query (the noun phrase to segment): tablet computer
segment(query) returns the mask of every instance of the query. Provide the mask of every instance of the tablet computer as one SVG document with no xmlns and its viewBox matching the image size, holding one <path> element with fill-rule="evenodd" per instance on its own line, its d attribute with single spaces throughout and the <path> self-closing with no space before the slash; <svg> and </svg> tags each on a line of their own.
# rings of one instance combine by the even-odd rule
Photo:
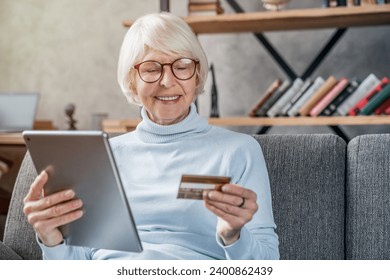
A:
<svg viewBox="0 0 390 280">
<path fill-rule="evenodd" d="M 109 143 L 107 134 L 100 131 L 24 131 L 23 136 L 34 165 L 38 173 L 45 169 L 50 177 L 44 188 L 46 193 L 51 193 L 70 188 L 74 190 L 77 197 L 83 201 L 83 208 L 84 214 L 80 219 L 60 227 L 67 244 L 95 248 L 137 252 L 142 252 L 142 247 L 136 226 L 115 162 Z"/>
</svg>

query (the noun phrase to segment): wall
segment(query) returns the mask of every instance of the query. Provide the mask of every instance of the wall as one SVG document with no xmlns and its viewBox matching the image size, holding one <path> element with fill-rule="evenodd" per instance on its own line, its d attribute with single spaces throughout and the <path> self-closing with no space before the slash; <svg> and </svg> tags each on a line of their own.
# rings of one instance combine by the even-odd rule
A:
<svg viewBox="0 0 390 280">
<path fill-rule="evenodd" d="M 92 114 L 102 112 L 108 113 L 110 118 L 132 118 L 138 116 L 139 108 L 133 105 L 129 105 L 121 93 L 116 81 L 116 66 L 119 49 L 126 30 L 120 23 L 125 19 L 134 19 L 146 13 L 159 11 L 159 0 L 145 0 L 141 1 L 121 0 L 102 1 L 94 0 L 73 1 L 53 0 L 26 0 L 22 1 L 2 0 L 0 4 L 0 33 L 2 38 L 0 42 L 0 92 L 11 91 L 38 91 L 41 95 L 38 113 L 38 119 L 52 119 L 59 128 L 67 128 L 67 122 L 64 112 L 65 105 L 72 102 L 76 105 L 77 126 L 81 129 L 91 129 Z M 219 95 L 219 110 L 221 116 L 244 116 L 275 78 L 288 78 L 251 33 L 239 34 L 224 34 L 200 35 L 199 38 L 209 58 L 210 62 L 214 63 Z M 389 76 L 390 54 L 389 26 L 350 28 L 312 77 L 320 75 L 325 78 L 332 74 L 339 78 L 345 76 L 363 78 L 373 71 L 378 77 Z M 266 36 L 298 73 L 302 73 L 317 53 L 318 49 L 329 39 L 334 29 L 317 30 L 266 32 Z M 270 133 L 314 133 L 331 132 L 327 127 L 279 127 L 271 129 Z M 365 133 L 390 132 L 389 126 L 343 127 L 350 136 Z M 210 109 L 210 79 L 206 86 L 206 91 L 199 99 L 199 110 L 201 115 L 208 116 Z M 187 15 L 187 1 L 179 0 L 171 0 L 171 12 L 183 16 Z M 292 0 L 288 8 L 307 7 L 319 7 L 321 1 Z M 247 11 L 263 10 L 260 1 L 241 0 L 237 2 Z M 245 127 L 235 129 L 248 133 L 256 132 L 257 128 Z M 221 0 L 226 13 L 233 12 L 229 5 Z"/>
</svg>

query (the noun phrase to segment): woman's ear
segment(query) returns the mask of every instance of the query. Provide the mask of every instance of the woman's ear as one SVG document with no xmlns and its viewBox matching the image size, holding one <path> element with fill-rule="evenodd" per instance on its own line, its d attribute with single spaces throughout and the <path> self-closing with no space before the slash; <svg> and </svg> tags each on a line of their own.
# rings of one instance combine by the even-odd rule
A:
<svg viewBox="0 0 390 280">
<path fill-rule="evenodd" d="M 129 87 L 128 85 L 130 92 L 135 93 L 136 93 L 136 86 L 134 82 L 130 81 L 129 83 Z"/>
</svg>

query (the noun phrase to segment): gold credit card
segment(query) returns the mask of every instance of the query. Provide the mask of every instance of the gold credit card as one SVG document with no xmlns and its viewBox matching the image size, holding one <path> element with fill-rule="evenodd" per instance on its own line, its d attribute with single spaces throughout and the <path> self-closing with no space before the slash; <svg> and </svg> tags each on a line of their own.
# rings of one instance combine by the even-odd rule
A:
<svg viewBox="0 0 390 280">
<path fill-rule="evenodd" d="M 232 177 L 214 176 L 192 175 L 182 175 L 182 176 L 178 192 L 177 198 L 184 199 L 190 199 L 203 200 L 203 192 L 207 190 L 217 190 L 221 188 L 225 184 L 230 183 Z"/>
</svg>

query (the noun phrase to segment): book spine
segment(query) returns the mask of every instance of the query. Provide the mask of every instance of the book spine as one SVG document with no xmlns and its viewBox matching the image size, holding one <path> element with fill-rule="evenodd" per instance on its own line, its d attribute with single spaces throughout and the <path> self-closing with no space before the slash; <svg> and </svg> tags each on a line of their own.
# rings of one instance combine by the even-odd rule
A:
<svg viewBox="0 0 390 280">
<path fill-rule="evenodd" d="M 369 115 L 374 112 L 375 109 L 387 99 L 390 98 L 390 86 L 389 84 L 385 86 L 383 90 L 382 90 L 377 94 L 368 102 L 366 106 L 362 108 L 362 109 L 359 113 L 359 115 Z"/>
<path fill-rule="evenodd" d="M 347 0 L 337 0 L 337 6 L 347 6 Z"/>
<path fill-rule="evenodd" d="M 289 101 L 295 93 L 299 90 L 303 83 L 302 79 L 300 78 L 296 78 L 298 79 L 295 79 L 292 85 L 275 103 L 267 112 L 268 117 L 274 117 L 281 114 L 281 110 Z"/>
<path fill-rule="evenodd" d="M 357 116 L 360 111 L 369 101 L 371 99 L 379 92 L 383 89 L 383 87 L 389 83 L 388 77 L 387 79 L 386 77 L 381 80 L 379 85 L 378 85 L 370 91 L 369 91 L 367 95 L 365 96 L 356 104 L 348 111 L 348 115 L 353 116 Z"/>
<path fill-rule="evenodd" d="M 321 3 L 321 7 L 324 7 L 325 8 L 330 6 L 330 0 L 322 0 Z"/>
<path fill-rule="evenodd" d="M 390 106 L 386 108 L 384 113 L 387 115 L 390 115 Z"/>
<path fill-rule="evenodd" d="M 386 110 L 390 107 L 390 98 L 389 98 L 385 101 L 379 106 L 374 110 L 374 114 L 377 115 L 386 114 Z"/>
<path fill-rule="evenodd" d="M 257 116 L 265 117 L 267 112 L 272 106 L 283 94 L 288 88 L 290 85 L 290 81 L 288 80 L 284 80 L 282 84 L 280 86 L 276 91 L 265 103 L 260 109 L 257 114 Z"/>
<path fill-rule="evenodd" d="M 338 106 L 355 91 L 359 84 L 359 82 L 355 80 L 354 80 L 349 83 L 349 84 L 329 105 L 319 114 L 322 116 L 329 116 L 334 115 Z"/>
<path fill-rule="evenodd" d="M 323 85 L 325 81 L 324 80 L 322 77 L 317 77 L 314 81 L 310 88 L 299 98 L 287 113 L 290 116 L 294 116 L 298 115 L 299 111 L 302 106 L 313 94 L 316 91 Z"/>
<path fill-rule="evenodd" d="M 312 81 L 309 79 L 305 81 L 301 87 L 296 93 L 282 109 L 281 111 L 281 115 L 286 116 L 289 110 L 302 95 L 309 89 L 312 84 Z"/>
<path fill-rule="evenodd" d="M 251 117 L 255 117 L 257 116 L 257 112 L 264 104 L 275 92 L 282 83 L 283 82 L 279 79 L 276 79 L 267 89 L 257 103 L 253 106 L 248 114 Z"/>
<path fill-rule="evenodd" d="M 361 1 L 359 0 L 353 0 L 353 5 L 357 6 L 361 5 Z"/>
<path fill-rule="evenodd" d="M 355 92 L 348 97 L 337 109 L 337 111 L 338 115 L 343 116 L 347 115 L 348 111 L 361 99 L 363 98 L 366 93 L 370 91 L 380 83 L 380 81 L 375 75 L 371 73 L 372 74 L 368 75 L 355 91 Z"/>
<path fill-rule="evenodd" d="M 310 111 L 310 115 L 313 117 L 320 115 L 320 114 L 337 96 L 348 86 L 349 82 L 347 78 L 341 78 L 339 82 L 318 102 Z"/>
<path fill-rule="evenodd" d="M 307 116 L 312 108 L 317 104 L 319 100 L 335 86 L 337 82 L 337 80 L 334 76 L 330 76 L 325 82 L 310 98 L 301 108 L 298 113 L 302 116 Z"/>
</svg>

